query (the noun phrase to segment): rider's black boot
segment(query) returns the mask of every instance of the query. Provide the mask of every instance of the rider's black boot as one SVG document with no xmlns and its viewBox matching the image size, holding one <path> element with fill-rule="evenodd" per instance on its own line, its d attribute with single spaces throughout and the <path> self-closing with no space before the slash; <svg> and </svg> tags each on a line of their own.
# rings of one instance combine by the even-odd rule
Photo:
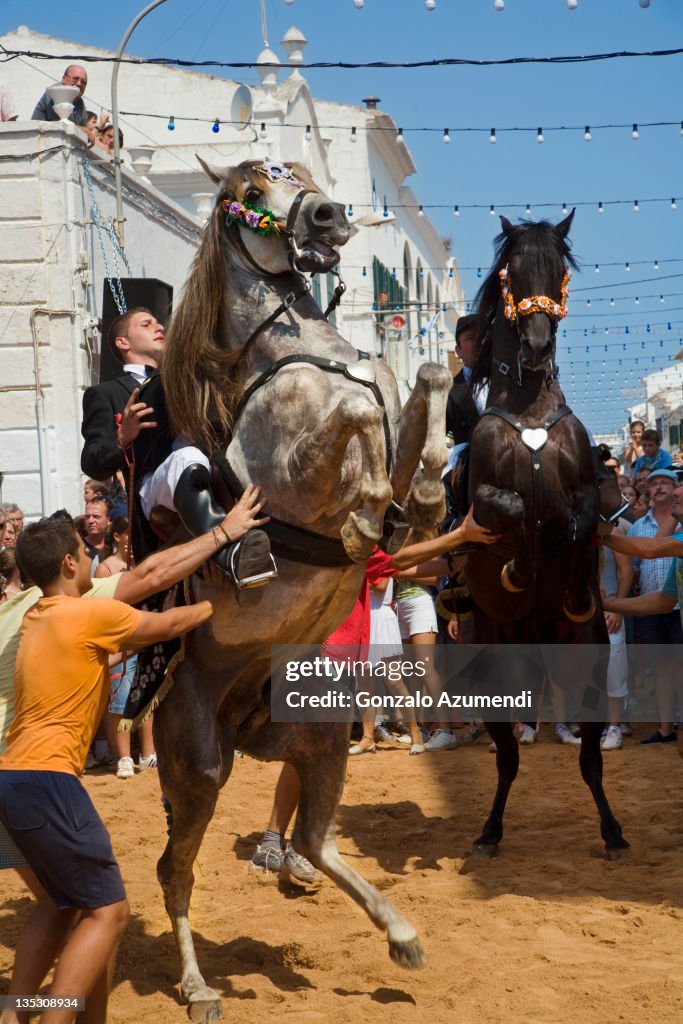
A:
<svg viewBox="0 0 683 1024">
<path fill-rule="evenodd" d="M 185 469 L 179 479 L 174 492 L 174 505 L 185 526 L 192 535 L 198 536 L 218 527 L 224 520 L 226 512 L 216 501 L 213 493 L 209 471 L 202 464 L 193 464 Z M 278 575 L 276 566 L 270 550 L 269 538 L 263 530 L 252 529 L 241 539 L 224 547 L 214 556 L 214 560 L 223 571 L 232 578 L 238 590 L 262 585 Z"/>
</svg>

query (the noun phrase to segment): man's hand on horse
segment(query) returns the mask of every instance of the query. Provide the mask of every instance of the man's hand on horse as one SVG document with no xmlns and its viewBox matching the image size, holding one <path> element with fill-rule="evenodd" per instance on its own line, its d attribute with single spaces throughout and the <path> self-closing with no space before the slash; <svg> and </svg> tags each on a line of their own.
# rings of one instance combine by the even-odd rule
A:
<svg viewBox="0 0 683 1024">
<path fill-rule="evenodd" d="M 240 499 L 222 522 L 221 528 L 227 535 L 231 542 L 238 540 L 246 534 L 250 529 L 263 526 L 270 521 L 270 517 L 258 517 L 266 502 L 265 498 L 260 498 L 260 488 L 249 483 Z"/>
<path fill-rule="evenodd" d="M 153 428 L 159 425 L 154 421 L 143 421 L 144 417 L 154 413 L 154 409 L 143 402 L 138 402 L 139 389 L 135 387 L 122 413 L 119 431 L 119 442 L 122 448 L 129 446 L 136 440 L 141 430 Z"/>
<path fill-rule="evenodd" d="M 499 538 L 501 534 L 495 534 L 488 529 L 484 527 L 479 526 L 474 519 L 473 506 L 470 506 L 468 513 L 458 529 L 463 531 L 462 539 L 459 543 L 476 543 L 491 544 L 496 542 Z"/>
</svg>

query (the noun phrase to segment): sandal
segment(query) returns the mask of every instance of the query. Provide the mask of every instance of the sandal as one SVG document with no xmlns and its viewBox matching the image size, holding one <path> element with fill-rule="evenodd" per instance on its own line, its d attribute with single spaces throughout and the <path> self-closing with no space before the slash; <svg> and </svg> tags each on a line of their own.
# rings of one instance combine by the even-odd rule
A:
<svg viewBox="0 0 683 1024">
<path fill-rule="evenodd" d="M 353 756 L 365 754 L 376 754 L 376 746 L 374 742 L 367 746 L 361 746 L 360 743 L 352 745 L 348 752 L 349 756 Z"/>
</svg>

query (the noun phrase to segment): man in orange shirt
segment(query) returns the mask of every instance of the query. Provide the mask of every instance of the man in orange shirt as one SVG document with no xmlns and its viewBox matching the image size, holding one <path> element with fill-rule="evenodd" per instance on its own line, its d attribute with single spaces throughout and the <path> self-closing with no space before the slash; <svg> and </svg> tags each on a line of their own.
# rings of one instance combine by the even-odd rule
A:
<svg viewBox="0 0 683 1024">
<path fill-rule="evenodd" d="M 49 996 L 95 996 L 105 1006 L 117 944 L 127 922 L 129 909 L 119 870 L 106 829 L 79 780 L 89 746 L 108 698 L 108 655 L 123 649 L 139 648 L 186 633 L 208 619 L 213 611 L 209 602 L 156 614 L 140 612 L 112 599 L 84 602 L 78 600 L 91 588 L 90 563 L 82 540 L 67 522 L 47 518 L 25 528 L 18 543 L 17 558 L 23 573 L 42 589 L 44 595 L 24 618 L 16 665 L 16 693 L 15 716 L 7 737 L 7 749 L 0 759 L 0 819 L 63 916 L 80 919 L 59 956 Z M 64 938 L 63 921 L 45 927 L 39 904 L 19 940 L 17 955 L 41 959 L 47 972 Z M 48 1009 L 43 1015 L 44 1024 L 64 1024 L 74 1018 L 73 1008 Z"/>
</svg>

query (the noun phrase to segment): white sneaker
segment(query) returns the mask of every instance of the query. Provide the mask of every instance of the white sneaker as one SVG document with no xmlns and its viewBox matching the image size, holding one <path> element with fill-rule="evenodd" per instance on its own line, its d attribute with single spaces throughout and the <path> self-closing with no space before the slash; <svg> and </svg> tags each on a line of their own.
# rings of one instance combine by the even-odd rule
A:
<svg viewBox="0 0 683 1024">
<path fill-rule="evenodd" d="M 429 751 L 436 750 L 449 750 L 457 747 L 457 740 L 449 730 L 437 729 L 433 733 L 429 740 L 425 744 L 425 750 Z"/>
<path fill-rule="evenodd" d="M 531 745 L 536 741 L 538 730 L 524 723 L 520 725 L 518 732 L 518 742 L 523 745 Z"/>
<path fill-rule="evenodd" d="M 156 753 L 153 753 L 144 758 L 140 753 L 138 763 L 138 770 L 141 772 L 149 768 L 156 768 L 158 763 Z"/>
<path fill-rule="evenodd" d="M 601 750 L 611 750 L 620 749 L 622 746 L 623 740 L 620 726 L 610 726 L 601 741 Z"/>
<path fill-rule="evenodd" d="M 118 760 L 116 775 L 118 778 L 123 779 L 133 777 L 135 773 L 134 768 L 134 760 L 130 757 L 123 757 Z"/>
<path fill-rule="evenodd" d="M 572 733 L 565 723 L 557 723 L 555 727 L 555 734 L 557 741 L 564 744 L 577 745 L 581 745 L 581 738 L 573 735 Z"/>
</svg>

